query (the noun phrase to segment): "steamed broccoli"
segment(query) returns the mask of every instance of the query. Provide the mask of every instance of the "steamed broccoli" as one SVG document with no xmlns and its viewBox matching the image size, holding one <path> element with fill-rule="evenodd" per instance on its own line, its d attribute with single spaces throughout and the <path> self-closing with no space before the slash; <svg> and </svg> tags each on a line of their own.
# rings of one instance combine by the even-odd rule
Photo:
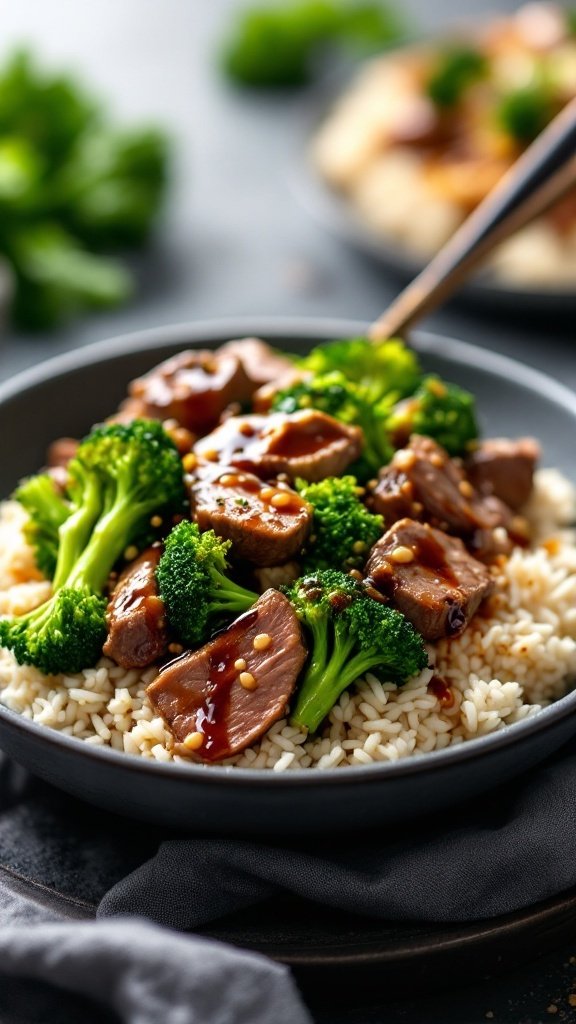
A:
<svg viewBox="0 0 576 1024">
<path fill-rule="evenodd" d="M 547 83 L 537 81 L 507 93 L 500 101 L 496 111 L 496 117 L 502 128 L 519 143 L 526 145 L 534 140 L 552 119 L 555 113 L 554 101 Z"/>
<path fill-rule="evenodd" d="M 456 105 L 460 100 L 468 87 L 486 76 L 488 69 L 488 62 L 485 56 L 476 49 L 461 46 L 451 48 L 442 54 L 427 84 L 427 93 L 437 106 L 446 108 Z"/>
<path fill-rule="evenodd" d="M 412 397 L 400 402 L 392 411 L 388 419 L 387 425 L 390 436 L 396 445 L 400 447 L 405 444 L 412 433 L 422 434 L 433 438 L 453 456 L 465 454 L 470 442 L 478 437 L 479 432 L 475 411 L 475 401 L 473 395 L 454 384 L 443 381 L 437 376 L 432 375 L 424 378 L 421 384 Z"/>
<path fill-rule="evenodd" d="M 376 343 L 366 338 L 355 338 L 333 341 L 316 347 L 299 363 L 300 367 L 316 375 L 322 375 L 336 371 L 342 373 L 347 380 L 361 385 L 367 403 L 375 403 L 383 400 L 392 403 L 413 393 L 420 380 L 420 369 L 417 355 L 398 338 Z"/>
<path fill-rule="evenodd" d="M 71 513 L 71 508 L 60 492 L 53 478 L 48 474 L 39 474 L 22 482 L 13 496 L 27 511 L 29 518 L 24 527 L 24 535 L 34 551 L 36 564 L 47 579 L 52 579 L 55 571 L 59 544 L 59 530 Z"/>
<path fill-rule="evenodd" d="M 197 647 L 206 641 L 220 616 L 233 616 L 246 610 L 258 599 L 258 595 L 234 583 L 227 575 L 228 564 L 226 556 L 231 543 L 220 538 L 211 530 L 201 533 L 196 523 L 185 520 L 173 528 L 165 543 L 165 550 L 157 569 L 157 578 L 160 595 L 165 605 L 169 624 L 180 640 L 188 647 Z"/>
<path fill-rule="evenodd" d="M 371 598 L 353 578 L 341 572 L 326 570 L 302 577 L 284 591 L 311 640 L 310 658 L 298 691 L 296 704 L 291 716 L 292 723 L 311 732 L 315 731 L 346 688 L 369 670 L 389 680 L 403 681 L 421 671 L 427 664 L 428 659 L 422 639 L 401 613 Z"/>
<path fill-rule="evenodd" d="M 312 484 L 300 480 L 296 482 L 297 491 L 313 508 L 312 538 L 304 559 L 304 570 L 309 571 L 338 567 L 344 570 L 362 566 L 370 549 L 383 533 L 383 516 L 371 514 L 361 501 L 359 495 L 362 491 L 353 475 L 340 478 L 330 477 Z"/>
<path fill-rule="evenodd" d="M 274 399 L 272 410 L 288 413 L 305 408 L 314 408 L 322 411 L 345 423 L 359 426 L 363 431 L 364 445 L 360 462 L 354 469 L 363 480 L 378 473 L 379 469 L 390 461 L 393 453 L 386 431 L 386 419 L 390 409 L 387 403 L 374 404 L 365 397 L 361 386 L 350 382 L 342 372 L 334 371 L 303 380 L 279 392 Z"/>
<path fill-rule="evenodd" d="M 262 3 L 240 12 L 223 54 L 224 69 L 231 78 L 242 85 L 268 87 L 284 87 L 304 84 L 309 79 L 315 54 L 326 45 L 348 44 L 366 51 L 375 50 L 396 40 L 401 34 L 396 17 L 379 3 L 336 0 L 290 0 L 272 9 Z"/>
<path fill-rule="evenodd" d="M 47 674 L 74 673 L 94 664 L 100 655 L 106 634 L 105 610 L 107 602 L 103 592 L 111 569 L 144 528 L 151 515 L 182 508 L 185 500 L 181 462 L 178 450 L 158 422 L 136 420 L 129 424 L 116 424 L 97 427 L 82 442 L 68 466 L 70 514 L 59 527 L 59 543 L 53 582 L 53 596 L 36 610 L 17 618 L 0 620 L 0 644 L 13 650 L 18 663 L 34 665 Z"/>
</svg>

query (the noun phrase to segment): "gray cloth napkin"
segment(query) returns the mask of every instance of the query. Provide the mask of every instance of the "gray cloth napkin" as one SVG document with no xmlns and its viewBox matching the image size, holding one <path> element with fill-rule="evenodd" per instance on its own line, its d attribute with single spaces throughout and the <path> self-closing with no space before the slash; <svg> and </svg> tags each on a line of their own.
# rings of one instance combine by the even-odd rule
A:
<svg viewBox="0 0 576 1024">
<path fill-rule="evenodd" d="M 541 900 L 576 885 L 576 743 L 530 774 L 466 806 L 411 826 L 395 826 L 365 835 L 288 841 L 246 841 L 159 835 L 138 855 L 124 855 L 124 877 L 105 869 L 99 877 L 96 861 L 114 851 L 114 829 L 119 849 L 124 841 L 121 820 L 90 811 L 100 830 L 109 823 L 108 849 L 81 829 L 75 856 L 58 880 L 61 891 L 81 854 L 84 875 L 94 861 L 89 903 L 71 901 L 72 915 L 81 918 L 96 914 L 96 920 L 66 920 L 46 904 L 46 886 L 37 888 L 32 910 L 29 891 L 10 893 L 12 911 L 6 911 L 6 877 L 0 885 L 0 1020 L 9 1024 L 73 1024 L 80 1012 L 22 1015 L 19 1005 L 40 987 L 39 1007 L 60 993 L 59 1007 L 64 1008 L 64 990 L 73 991 L 76 999 L 100 1000 L 113 1016 L 95 1018 L 138 1024 L 161 1020 L 170 1024 L 305 1024 L 309 1019 L 288 973 L 270 961 L 197 936 L 179 934 L 171 929 L 186 931 L 279 894 L 289 894 L 330 907 L 389 920 L 464 921 L 500 915 Z M 31 843 L 33 857 L 18 869 L 33 876 L 43 848 L 51 849 L 50 818 L 41 822 L 41 806 L 31 801 L 23 774 L 0 763 L 0 811 L 19 828 L 3 829 L 0 812 L 0 849 Z M 6 993 L 12 992 L 16 1015 L 2 1014 Z M 82 805 L 58 796 L 62 803 L 81 810 Z M 129 826 L 134 835 L 144 837 L 147 831 Z M 50 856 L 41 867 L 47 882 Z M 22 988 L 19 978 L 35 979 Z M 65 814 L 58 827 L 66 829 Z"/>
</svg>

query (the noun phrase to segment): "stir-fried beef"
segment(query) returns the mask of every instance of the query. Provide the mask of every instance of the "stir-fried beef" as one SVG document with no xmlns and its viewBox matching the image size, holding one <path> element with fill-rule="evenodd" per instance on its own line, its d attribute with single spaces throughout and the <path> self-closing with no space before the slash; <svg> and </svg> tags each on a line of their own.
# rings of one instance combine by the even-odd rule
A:
<svg viewBox="0 0 576 1024">
<path fill-rule="evenodd" d="M 255 388 L 274 382 L 285 373 L 293 370 L 293 365 L 290 359 L 273 349 L 260 338 L 245 338 L 230 341 L 219 349 L 218 353 L 231 353 L 239 359 L 249 379 Z"/>
<path fill-rule="evenodd" d="M 162 550 L 159 544 L 147 549 L 125 569 L 118 580 L 110 600 L 107 611 L 108 636 L 103 649 L 103 653 L 127 669 L 147 666 L 165 655 L 168 647 L 168 635 L 163 602 L 159 596 L 155 574 Z"/>
<path fill-rule="evenodd" d="M 487 568 L 468 553 L 461 540 L 425 524 L 409 519 L 401 519 L 373 547 L 365 569 L 368 583 L 387 598 L 405 615 L 426 640 L 433 641 L 445 636 L 455 636 L 463 631 L 483 600 L 493 590 L 493 581 Z"/>
<path fill-rule="evenodd" d="M 78 440 L 70 437 L 63 437 L 56 440 L 50 444 L 47 451 L 46 462 L 49 469 L 60 468 L 66 468 L 69 461 L 75 456 L 79 444 Z"/>
<path fill-rule="evenodd" d="M 259 387 L 252 397 L 252 408 L 255 413 L 268 414 L 270 411 L 275 398 L 278 393 L 295 385 L 311 375 L 291 365 L 289 369 L 285 370 L 283 374 L 274 380 Z"/>
<path fill-rule="evenodd" d="M 176 751 L 206 761 L 218 761 L 236 754 L 256 741 L 275 721 L 283 716 L 306 657 L 299 622 L 289 601 L 277 591 L 268 589 L 251 609 L 199 650 L 184 655 L 163 669 L 147 691 L 149 698 L 167 723 L 177 742 Z"/>
<path fill-rule="evenodd" d="M 217 424 L 222 413 L 230 403 L 248 401 L 253 389 L 239 358 L 232 352 L 201 350 L 183 352 L 159 365 L 146 375 L 132 382 L 129 389 L 130 396 L 121 408 L 120 415 L 138 416 L 176 420 L 178 424 L 197 434 L 206 433 Z"/>
<path fill-rule="evenodd" d="M 511 511 L 497 496 L 480 494 L 469 481 L 459 461 L 450 458 L 447 452 L 430 438 L 413 435 L 408 446 L 396 452 L 392 462 L 381 471 L 379 479 L 371 494 L 370 503 L 374 510 L 382 514 L 387 526 L 404 517 L 427 522 L 437 528 L 462 537 L 473 551 L 482 557 L 509 552 L 512 546 L 511 533 L 514 540 L 524 540 L 524 525 L 513 516 Z"/>
<path fill-rule="evenodd" d="M 255 415 L 232 417 L 195 445 L 195 453 L 200 457 L 251 472 L 263 479 L 271 479 L 285 473 L 291 480 L 300 477 L 308 481 L 317 481 L 329 476 L 338 476 L 358 457 L 362 449 L 362 433 L 359 428 L 346 425 L 319 411 L 310 409 L 287 415 L 279 413 L 268 416 Z"/>
<path fill-rule="evenodd" d="M 263 484 L 262 480 L 253 474 L 213 463 L 199 463 L 191 476 L 187 479 L 194 517 L 202 531 L 212 529 L 219 536 L 232 542 L 232 553 L 236 558 L 246 560 L 260 566 L 273 566 L 287 561 L 301 550 L 310 530 L 312 515 L 309 505 L 285 483 Z"/>
<path fill-rule="evenodd" d="M 494 495 L 512 509 L 516 510 L 522 507 L 528 500 L 532 491 L 534 471 L 541 453 L 539 444 L 534 439 L 527 437 L 515 440 L 502 438 L 492 438 L 481 442 L 476 450 L 467 459 L 465 468 L 469 479 L 480 493 Z"/>
</svg>

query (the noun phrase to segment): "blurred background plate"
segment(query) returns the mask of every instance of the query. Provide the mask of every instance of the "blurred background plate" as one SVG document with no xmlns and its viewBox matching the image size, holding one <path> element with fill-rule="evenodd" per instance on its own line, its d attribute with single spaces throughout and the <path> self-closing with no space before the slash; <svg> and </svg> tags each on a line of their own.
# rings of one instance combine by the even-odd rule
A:
<svg viewBox="0 0 576 1024">
<path fill-rule="evenodd" d="M 425 266 L 425 261 L 412 254 L 397 241 L 374 231 L 355 212 L 351 202 L 327 183 L 313 165 L 310 153 L 310 147 L 315 134 L 337 100 L 345 91 L 357 73 L 357 68 L 353 73 L 341 74 L 329 80 L 311 99 L 300 125 L 300 144 L 296 159 L 289 171 L 289 186 L 300 204 L 315 221 L 334 236 L 379 262 L 386 271 L 394 274 L 400 285 L 415 277 Z M 458 304 L 525 315 L 529 313 L 566 315 L 576 310 L 576 286 L 559 286 L 555 288 L 538 287 L 531 284 L 524 287 L 498 280 L 495 275 L 485 271 L 478 274 L 471 283 L 461 289 L 453 301 Z"/>
</svg>

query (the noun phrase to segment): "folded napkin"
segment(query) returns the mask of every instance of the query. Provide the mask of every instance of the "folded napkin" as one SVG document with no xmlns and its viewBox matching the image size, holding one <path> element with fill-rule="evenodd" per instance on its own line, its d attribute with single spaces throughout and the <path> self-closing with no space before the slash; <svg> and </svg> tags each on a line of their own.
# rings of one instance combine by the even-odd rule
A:
<svg viewBox="0 0 576 1024">
<path fill-rule="evenodd" d="M 264 958 L 181 932 L 193 930 L 210 921 L 286 892 L 323 905 L 387 920 L 459 922 L 496 916 L 530 905 L 576 885 L 576 747 L 574 742 L 543 766 L 491 794 L 433 819 L 338 838 L 250 841 L 159 834 L 94 811 L 82 813 L 83 804 L 57 795 L 57 817 L 42 818 L 51 791 L 44 786 L 40 801 L 24 775 L 7 764 L 0 773 L 0 865 L 24 845 L 31 851 L 17 870 L 44 882 L 30 911 L 30 891 L 16 895 L 7 875 L 0 883 L 0 1012 L 6 982 L 22 976 L 77 993 L 78 997 L 101 1000 L 130 1024 L 152 1021 L 234 1024 L 302 1024 L 309 1019 L 287 971 Z M 58 889 L 70 893 L 70 914 L 45 906 L 54 859 L 67 867 L 59 872 Z M 83 899 L 74 898 L 81 878 L 69 882 L 82 858 Z M 5 909 L 5 885 L 11 886 L 11 912 Z M 75 834 L 74 857 L 66 846 L 68 833 Z M 38 910 L 39 893 L 44 893 L 42 909 Z M 92 834 L 85 821 L 95 819 Z M 62 833 L 54 847 L 54 831 Z"/>
</svg>

